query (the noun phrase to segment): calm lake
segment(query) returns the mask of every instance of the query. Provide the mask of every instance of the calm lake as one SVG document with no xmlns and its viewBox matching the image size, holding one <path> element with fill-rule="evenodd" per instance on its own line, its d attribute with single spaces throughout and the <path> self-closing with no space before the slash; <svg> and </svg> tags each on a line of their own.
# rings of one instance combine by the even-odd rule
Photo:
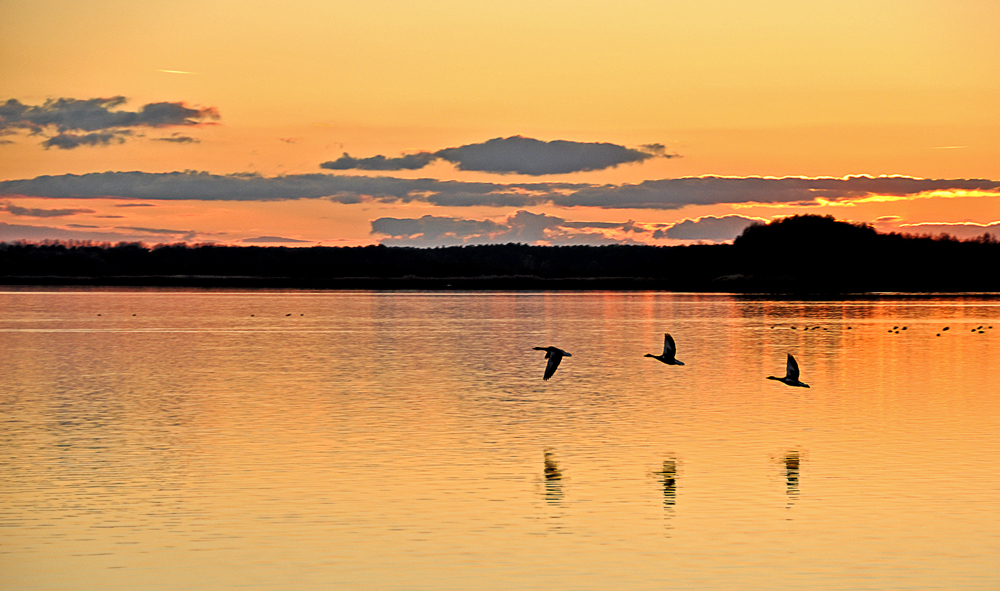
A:
<svg viewBox="0 0 1000 591">
<path fill-rule="evenodd" d="M 692 589 L 997 590 L 1000 585 L 1000 300 L 973 297 L 802 302 L 659 293 L 505 293 L 136 291 L 26 290 L 0 292 L 0 588 L 15 590 L 269 590 Z M 544 354 L 531 348 L 550 344 L 569 351 L 552 380 L 543 382 Z M 795 355 L 808 390 L 764 378 L 784 375 L 786 354 Z M 675 338 L 683 368 L 642 357 L 662 352 L 665 331 Z"/>
</svg>

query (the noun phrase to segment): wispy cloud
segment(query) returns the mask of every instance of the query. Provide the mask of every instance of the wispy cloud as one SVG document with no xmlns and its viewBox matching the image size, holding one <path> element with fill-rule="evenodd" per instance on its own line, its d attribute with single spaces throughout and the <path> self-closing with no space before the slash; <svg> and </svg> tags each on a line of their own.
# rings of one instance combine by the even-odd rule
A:
<svg viewBox="0 0 1000 591">
<path fill-rule="evenodd" d="M 184 235 L 193 234 L 194 232 L 190 230 L 182 230 L 170 229 L 152 228 L 125 226 L 119 226 L 115 229 L 137 232 L 140 232 L 146 234 L 178 235 Z"/>
<path fill-rule="evenodd" d="M 0 134 L 21 132 L 34 136 L 48 136 L 42 145 L 47 148 L 72 149 L 82 146 L 98 146 L 124 142 L 134 128 L 158 128 L 174 126 L 197 126 L 219 119 L 218 111 L 213 108 L 191 108 L 180 102 L 168 102 L 148 103 L 135 112 L 120 108 L 127 102 L 124 96 L 108 98 L 80 99 L 67 98 L 51 99 L 40 105 L 26 105 L 15 99 L 10 99 L 0 105 Z"/>
<path fill-rule="evenodd" d="M 393 158 L 380 155 L 367 158 L 355 158 L 346 153 L 337 160 L 321 163 L 321 168 L 335 170 L 368 170 L 385 171 L 422 169 L 438 159 L 453 163 L 460 170 L 507 174 L 513 173 L 536 176 L 600 170 L 627 163 L 640 162 L 656 157 L 676 157 L 668 153 L 662 144 L 647 144 L 636 150 L 609 143 L 587 143 L 561 140 L 545 141 L 519 136 L 506 138 L 495 138 L 483 143 L 465 145 L 432 152 L 425 151 Z"/>
<path fill-rule="evenodd" d="M 469 182 L 321 174 L 306 174 L 269 177 L 247 173 L 222 175 L 193 171 L 165 173 L 148 173 L 135 171 L 46 176 L 0 182 L 0 195 L 59 198 L 104 198 L 154 200 L 263 201 L 324 198 L 341 203 L 379 202 L 384 203 L 420 202 L 441 206 L 486 206 L 518 208 L 549 203 L 567 207 L 581 206 L 611 209 L 677 209 L 692 205 L 735 204 L 802 204 L 839 203 L 877 199 L 908 199 L 928 195 L 1000 194 L 1000 181 L 981 179 L 932 179 L 856 176 L 841 178 L 694 177 L 645 181 L 637 184 L 599 185 L 584 183 L 509 183 Z"/>
<path fill-rule="evenodd" d="M 84 213 L 96 213 L 94 210 L 78 208 L 72 209 L 55 209 L 27 208 L 14 205 L 14 204 L 7 203 L 0 205 L 0 210 L 5 211 L 13 215 L 23 217 L 48 218 L 69 216 Z"/>
<path fill-rule="evenodd" d="M 157 138 L 153 138 L 153 141 L 157 141 L 186 144 L 193 143 L 200 143 L 199 139 L 190 136 L 186 136 L 178 133 L 174 133 L 169 136 Z"/>
</svg>

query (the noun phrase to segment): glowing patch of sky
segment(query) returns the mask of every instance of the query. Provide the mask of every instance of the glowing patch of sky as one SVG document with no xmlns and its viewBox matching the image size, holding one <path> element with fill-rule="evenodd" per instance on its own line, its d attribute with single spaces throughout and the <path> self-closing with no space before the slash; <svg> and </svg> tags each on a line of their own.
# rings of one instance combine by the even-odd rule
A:
<svg viewBox="0 0 1000 591">
<path fill-rule="evenodd" d="M 678 2 L 517 1 L 501 3 L 375 1 L 364 3 L 305 1 L 263 3 L 109 0 L 28 2 L 0 1 L 0 79 L 4 80 L 1 99 L 37 105 L 54 98 L 128 97 L 128 109 L 163 101 L 219 110 L 218 125 L 120 135 L 106 145 L 82 145 L 71 150 L 43 149 L 35 137 L 0 135 L 0 180 L 123 170 L 151 172 L 202 170 L 213 173 L 310 174 L 346 152 L 357 158 L 430 152 L 519 135 L 546 141 L 601 142 L 632 148 L 658 143 L 679 157 L 543 178 L 557 181 L 618 184 L 701 175 L 784 176 L 907 175 L 928 178 L 1000 178 L 1000 38 L 995 33 L 1000 5 L 990 0 L 845 1 L 795 2 L 790 0 Z M 128 210 L 126 227 L 199 228 L 207 234 L 237 239 L 268 236 L 321 241 L 372 242 L 370 220 L 406 212 L 469 219 L 507 219 L 517 208 L 464 210 L 434 206 L 314 203 L 299 200 L 273 204 L 225 204 L 241 213 L 229 218 L 211 204 L 189 202 L 183 226 L 175 209 Z M 861 222 L 896 215 L 901 223 L 972 221 L 987 224 L 996 219 L 995 195 L 929 194 L 923 204 L 869 196 L 844 209 Z M 828 208 L 724 204 L 673 211 L 565 209 L 547 205 L 531 209 L 573 221 L 596 219 L 667 224 L 698 216 L 753 212 L 766 217 Z M 530 182 L 534 177 L 465 171 L 440 160 L 418 171 L 393 171 L 391 176 L 477 182 Z M 16 207 L 41 207 L 36 199 L 4 197 Z M 0 221 L 25 223 L 4 209 Z"/>
</svg>

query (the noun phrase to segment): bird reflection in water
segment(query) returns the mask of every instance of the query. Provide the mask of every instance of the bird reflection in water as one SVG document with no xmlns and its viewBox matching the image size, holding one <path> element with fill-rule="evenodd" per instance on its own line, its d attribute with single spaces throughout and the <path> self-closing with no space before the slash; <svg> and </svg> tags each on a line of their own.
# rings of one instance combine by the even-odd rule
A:
<svg viewBox="0 0 1000 591">
<path fill-rule="evenodd" d="M 547 449 L 544 452 L 544 463 L 545 493 L 546 501 L 551 504 L 557 504 L 563 499 L 562 482 L 562 475 L 551 451 Z"/>
<path fill-rule="evenodd" d="M 663 469 L 655 474 L 663 485 L 665 526 L 669 529 L 671 528 L 670 522 L 673 515 L 676 502 L 676 480 L 677 474 L 676 461 L 673 459 L 663 460 Z"/>
<path fill-rule="evenodd" d="M 662 471 L 657 473 L 660 478 L 663 485 L 664 501 L 665 508 L 672 508 L 676 502 L 676 461 L 672 459 L 664 460 Z"/>
<path fill-rule="evenodd" d="M 800 459 L 799 451 L 789 451 L 784 458 L 784 463 L 786 475 L 786 493 L 788 497 L 788 507 L 790 508 L 798 497 L 799 493 Z"/>
</svg>

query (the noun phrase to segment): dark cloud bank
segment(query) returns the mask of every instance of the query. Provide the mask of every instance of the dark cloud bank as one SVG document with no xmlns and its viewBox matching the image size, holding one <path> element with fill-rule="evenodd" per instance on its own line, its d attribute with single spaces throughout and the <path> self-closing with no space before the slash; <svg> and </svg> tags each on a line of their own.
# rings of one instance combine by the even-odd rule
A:
<svg viewBox="0 0 1000 591">
<path fill-rule="evenodd" d="M 545 182 L 533 183 L 469 182 L 321 174 L 307 174 L 266 177 L 254 174 L 222 175 L 193 171 L 166 173 L 124 172 L 55 175 L 0 182 L 0 195 L 77 199 L 100 198 L 153 200 L 265 201 L 326 198 L 338 203 L 379 202 L 386 203 L 419 202 L 442 206 L 488 206 L 517 208 L 551 203 L 560 206 L 583 206 L 614 209 L 676 209 L 691 205 L 747 203 L 815 204 L 817 200 L 840 201 L 874 195 L 910 197 L 929 191 L 1000 191 L 1000 181 L 981 179 L 921 179 L 905 177 L 867 177 L 828 178 L 700 177 L 654 180 L 636 184 L 608 185 Z"/>
<path fill-rule="evenodd" d="M 26 105 L 15 99 L 10 99 L 0 105 L 0 135 L 24 133 L 34 136 L 48 136 L 41 145 L 46 148 L 73 149 L 82 146 L 98 146 L 124 142 L 136 128 L 158 128 L 174 126 L 197 126 L 220 118 L 215 108 L 191 108 L 180 102 L 162 102 L 145 104 L 137 112 L 120 109 L 126 102 L 126 97 L 118 96 L 109 98 L 79 99 L 67 98 L 51 99 L 40 105 Z M 174 142 L 194 142 L 194 138 L 174 134 L 170 137 L 157 139 Z"/>
<path fill-rule="evenodd" d="M 548 142 L 520 136 L 496 138 L 483 143 L 466 145 L 433 152 L 421 152 L 392 159 L 381 155 L 368 158 L 355 158 L 346 153 L 339 159 L 322 163 L 321 168 L 335 170 L 362 170 L 383 171 L 420 169 L 437 160 L 444 160 L 456 165 L 459 170 L 506 174 L 511 173 L 536 176 L 600 170 L 631 162 L 641 162 L 654 157 L 676 157 L 665 152 L 665 147 L 660 144 L 646 144 L 639 150 L 609 143 L 588 143 L 558 140 Z"/>
</svg>

